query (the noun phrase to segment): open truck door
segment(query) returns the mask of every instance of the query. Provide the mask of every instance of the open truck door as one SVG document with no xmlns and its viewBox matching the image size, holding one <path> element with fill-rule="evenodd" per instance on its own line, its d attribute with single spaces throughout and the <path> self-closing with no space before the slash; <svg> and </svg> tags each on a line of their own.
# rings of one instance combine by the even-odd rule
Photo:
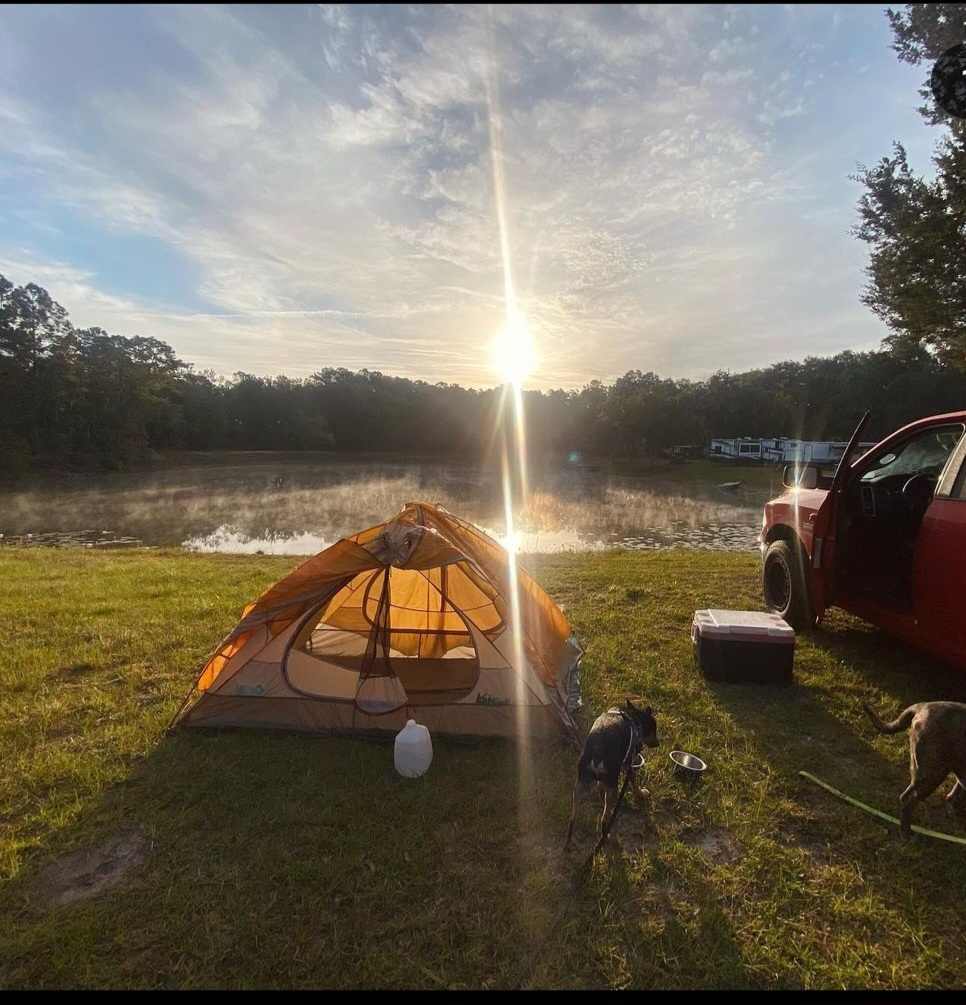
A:
<svg viewBox="0 0 966 1005">
<path fill-rule="evenodd" d="M 933 497 L 924 515 L 916 545 L 914 572 L 914 603 L 917 629 L 928 650 L 966 669 L 966 435 L 962 435 L 939 477 Z"/>
<path fill-rule="evenodd" d="M 813 615 L 816 621 L 820 620 L 828 606 L 834 602 L 836 585 L 836 569 L 838 557 L 837 538 L 846 483 L 851 470 L 852 453 L 871 416 L 871 412 L 867 410 L 859 421 L 837 466 L 826 498 L 814 515 L 811 558 L 808 573 L 809 591 Z"/>
</svg>

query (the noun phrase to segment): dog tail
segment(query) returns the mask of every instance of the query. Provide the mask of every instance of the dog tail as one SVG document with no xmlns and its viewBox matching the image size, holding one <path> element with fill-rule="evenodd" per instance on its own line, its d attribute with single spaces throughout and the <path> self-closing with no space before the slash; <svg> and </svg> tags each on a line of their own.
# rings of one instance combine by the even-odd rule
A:
<svg viewBox="0 0 966 1005">
<path fill-rule="evenodd" d="M 910 707 L 904 710 L 899 717 L 890 723 L 883 722 L 869 705 L 864 704 L 863 708 L 872 721 L 878 731 L 885 734 L 894 734 L 907 730 L 916 714 L 914 707 Z"/>
</svg>

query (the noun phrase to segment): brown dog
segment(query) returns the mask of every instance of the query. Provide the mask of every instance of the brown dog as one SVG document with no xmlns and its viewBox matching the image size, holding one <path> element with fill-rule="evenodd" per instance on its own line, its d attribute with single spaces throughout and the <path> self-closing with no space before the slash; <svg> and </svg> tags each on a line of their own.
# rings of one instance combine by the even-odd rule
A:
<svg viewBox="0 0 966 1005">
<path fill-rule="evenodd" d="M 901 818 L 901 832 L 905 838 L 911 833 L 911 813 L 915 804 L 926 799 L 952 772 L 957 780 L 946 796 L 947 809 L 963 815 L 966 810 L 966 704 L 943 701 L 916 703 L 906 709 L 892 723 L 884 723 L 868 705 L 862 706 L 880 733 L 894 734 L 909 729 L 911 782 L 900 796 Z"/>
</svg>

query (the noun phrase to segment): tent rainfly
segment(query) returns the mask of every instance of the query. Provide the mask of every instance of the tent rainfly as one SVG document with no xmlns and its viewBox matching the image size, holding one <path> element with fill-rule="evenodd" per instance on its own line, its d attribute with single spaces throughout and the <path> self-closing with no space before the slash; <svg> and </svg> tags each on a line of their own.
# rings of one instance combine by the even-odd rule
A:
<svg viewBox="0 0 966 1005">
<path fill-rule="evenodd" d="M 571 713 L 579 700 L 579 648 L 563 613 L 529 575 L 518 568 L 520 644 L 515 646 L 510 597 L 511 564 L 507 552 L 489 536 L 438 506 L 409 502 L 395 519 L 340 541 L 302 564 L 245 609 L 241 620 L 203 667 L 175 720 L 186 726 L 274 728 L 319 733 L 395 733 L 413 716 L 435 733 L 481 736 L 549 736 L 574 730 Z"/>
</svg>

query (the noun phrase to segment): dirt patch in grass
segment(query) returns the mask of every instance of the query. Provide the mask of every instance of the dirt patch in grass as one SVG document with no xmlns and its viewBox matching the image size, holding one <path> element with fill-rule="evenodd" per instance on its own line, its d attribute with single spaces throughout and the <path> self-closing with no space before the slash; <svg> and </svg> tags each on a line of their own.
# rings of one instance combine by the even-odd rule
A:
<svg viewBox="0 0 966 1005">
<path fill-rule="evenodd" d="M 659 846 L 661 829 L 653 814 L 645 809 L 624 810 L 619 814 L 613 830 L 613 835 L 620 846 L 627 852 L 639 851 L 645 848 L 653 848 Z"/>
<path fill-rule="evenodd" d="M 775 838 L 779 843 L 788 847 L 797 848 L 805 853 L 813 860 L 822 864 L 828 864 L 838 859 L 838 855 L 827 825 L 823 821 L 806 818 L 796 818 L 781 824 L 775 833 Z"/>
<path fill-rule="evenodd" d="M 121 883 L 130 871 L 142 864 L 146 856 L 148 845 L 146 837 L 139 831 L 128 831 L 117 835 L 105 842 L 64 856 L 47 867 L 41 874 L 38 881 L 38 890 L 44 902 L 52 906 L 62 906 L 95 896 Z"/>
<path fill-rule="evenodd" d="M 713 864 L 731 864 L 739 860 L 742 855 L 740 844 L 728 829 L 721 827 L 714 827 L 706 829 L 699 829 L 689 828 L 681 833 L 680 840 L 687 845 L 697 847 Z"/>
<path fill-rule="evenodd" d="M 76 727 L 69 725 L 63 725 L 50 728 L 44 734 L 46 740 L 58 740 L 67 737 L 73 737 L 76 733 Z"/>
<path fill-rule="evenodd" d="M 75 680 L 85 675 L 98 671 L 98 667 L 88 663 L 77 663 L 75 664 L 62 666 L 50 672 L 47 676 L 51 679 L 68 681 Z"/>
</svg>

